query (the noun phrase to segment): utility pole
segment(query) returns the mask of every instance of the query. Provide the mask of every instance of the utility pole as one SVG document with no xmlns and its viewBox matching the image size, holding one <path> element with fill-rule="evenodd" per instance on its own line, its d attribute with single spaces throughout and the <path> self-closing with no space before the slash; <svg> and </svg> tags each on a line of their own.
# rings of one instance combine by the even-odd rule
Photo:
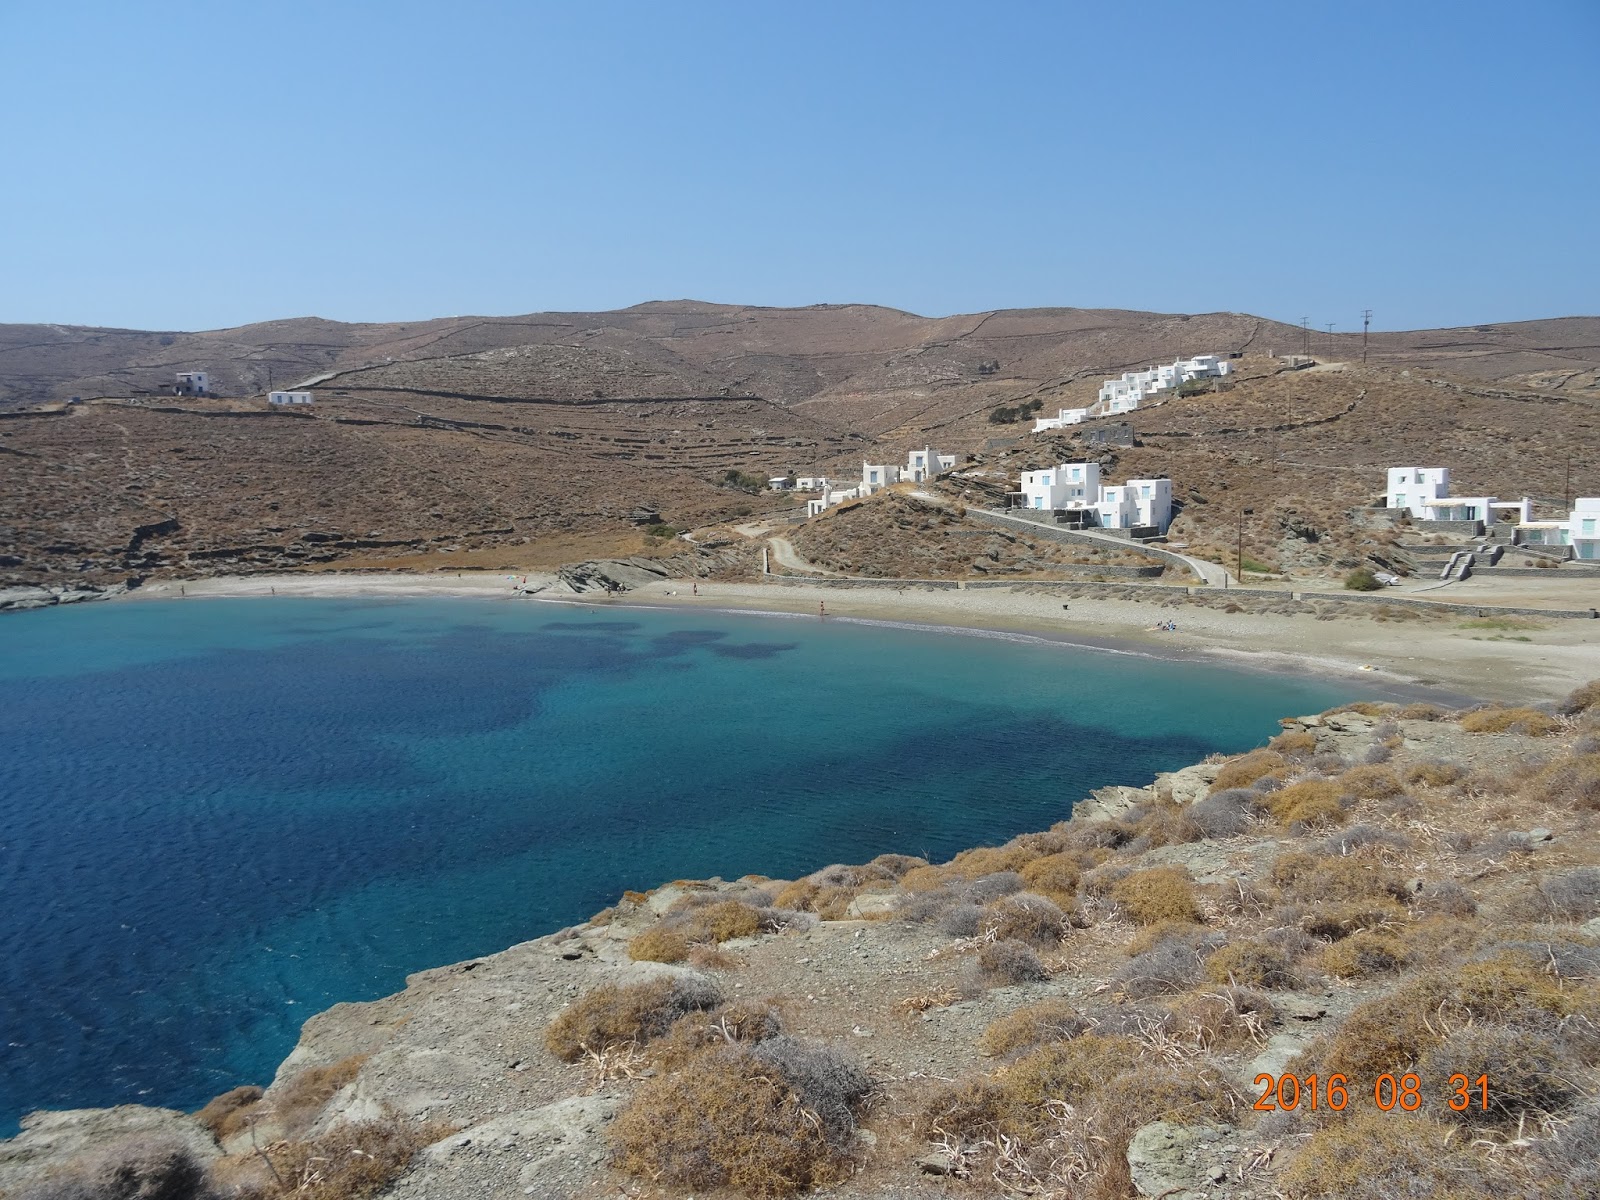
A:
<svg viewBox="0 0 1600 1200">
<path fill-rule="evenodd" d="M 1371 309 L 1362 309 L 1363 329 L 1362 360 L 1364 366 L 1367 362 L 1368 330 L 1372 313 Z"/>
<path fill-rule="evenodd" d="M 1253 509 L 1247 508 L 1240 508 L 1238 516 L 1237 557 L 1236 555 L 1238 578 L 1242 585 L 1244 571 L 1243 567 L 1242 540 L 1243 519 L 1246 514 L 1253 514 Z"/>
<path fill-rule="evenodd" d="M 1334 322 L 1326 322 L 1328 353 L 1331 361 L 1334 357 L 1334 345 L 1332 336 L 1332 332 L 1334 327 Z"/>
<path fill-rule="evenodd" d="M 1572 456 L 1569 451 L 1566 459 L 1563 498 L 1563 507 L 1569 514 L 1572 510 L 1572 497 L 1570 477 L 1571 476 Z"/>
<path fill-rule="evenodd" d="M 1303 316 L 1300 324 L 1303 331 L 1303 338 L 1304 354 L 1308 359 L 1311 355 L 1311 339 L 1308 318 Z"/>
</svg>

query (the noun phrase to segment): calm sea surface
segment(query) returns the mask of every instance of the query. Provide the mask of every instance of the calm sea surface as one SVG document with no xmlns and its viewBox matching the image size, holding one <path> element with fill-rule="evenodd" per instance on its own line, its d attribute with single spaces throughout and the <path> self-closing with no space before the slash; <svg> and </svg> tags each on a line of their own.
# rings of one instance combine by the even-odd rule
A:
<svg viewBox="0 0 1600 1200">
<path fill-rule="evenodd" d="M 1059 821 L 1088 790 L 1263 742 L 1283 715 L 1318 710 L 1357 696 L 1353 685 L 1228 670 L 1020 639 L 961 636 L 850 622 L 611 609 L 486 600 L 319 600 L 299 598 L 85 605 L 0 617 L 0 1137 L 28 1110 L 138 1102 L 189 1108 L 240 1082 L 267 1082 L 308 1016 L 337 1001 L 374 998 L 400 988 L 408 972 L 491 952 L 581 920 L 632 889 L 676 878 L 760 873 L 781 878 L 894 850 L 937 858 Z"/>
</svg>

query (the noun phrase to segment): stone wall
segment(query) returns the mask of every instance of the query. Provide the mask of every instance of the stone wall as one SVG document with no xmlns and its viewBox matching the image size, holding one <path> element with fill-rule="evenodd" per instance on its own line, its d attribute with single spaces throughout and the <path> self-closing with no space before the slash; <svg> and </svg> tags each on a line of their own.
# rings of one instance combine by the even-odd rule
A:
<svg viewBox="0 0 1600 1200">
<path fill-rule="evenodd" d="M 1063 543 L 1090 546 L 1102 549 L 1123 549 L 1155 559 L 1178 568 L 1186 575 L 1191 575 L 1192 569 L 1180 555 L 1157 547 L 1128 540 L 1122 547 L 1112 547 L 1103 539 L 1059 526 L 1040 518 L 1001 513 L 970 507 L 966 512 L 969 518 L 1004 527 L 1015 528 L 1020 525 L 1026 525 L 1030 534 Z"/>
</svg>

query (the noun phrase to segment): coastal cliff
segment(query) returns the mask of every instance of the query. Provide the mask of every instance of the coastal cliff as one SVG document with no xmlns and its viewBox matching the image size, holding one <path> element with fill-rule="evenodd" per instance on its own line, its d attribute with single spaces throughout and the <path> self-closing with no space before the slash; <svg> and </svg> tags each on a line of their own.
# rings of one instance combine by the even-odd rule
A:
<svg viewBox="0 0 1600 1200">
<path fill-rule="evenodd" d="M 1590 830 L 1600 803 L 1600 684 L 1553 705 L 1446 712 L 1424 705 L 1362 704 L 1289 721 L 1268 747 L 1159 776 L 1147 787 L 1102 788 L 1051 829 L 964 852 L 942 866 L 895 854 L 793 880 L 680 881 L 623 898 L 585 923 L 486 957 L 411 975 L 403 992 L 369 1003 L 339 1005 L 311 1019 L 269 1088 L 230 1092 L 197 1117 L 138 1107 L 33 1116 L 0 1151 L 0 1195 L 34 1198 L 172 1194 L 446 1197 L 784 1193 L 808 1184 L 838 1198 L 983 1194 L 1199 1197 L 1593 1194 L 1600 1129 L 1600 852 Z M 190 1191 L 105 1191 L 115 1160 L 133 1161 L 150 1179 L 194 1166 Z"/>
</svg>

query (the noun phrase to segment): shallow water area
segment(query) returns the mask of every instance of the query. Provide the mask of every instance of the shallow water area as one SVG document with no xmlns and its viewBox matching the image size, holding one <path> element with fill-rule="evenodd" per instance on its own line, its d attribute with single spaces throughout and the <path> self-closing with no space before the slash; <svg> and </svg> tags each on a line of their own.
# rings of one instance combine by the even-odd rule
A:
<svg viewBox="0 0 1600 1200">
<path fill-rule="evenodd" d="M 1234 670 L 1016 638 L 980 638 L 876 624 L 480 599 L 278 599 L 86 605 L 6 616 L 0 629 L 0 1136 L 28 1110 L 140 1102 L 192 1108 L 239 1082 L 267 1082 L 308 1016 L 337 1001 L 374 998 L 402 987 L 406 973 L 491 952 L 582 920 L 630 888 L 648 888 L 675 877 L 789 876 L 894 850 L 937 859 L 1061 820 L 1087 791 L 1264 742 L 1283 715 L 1315 711 L 1365 694 L 1354 683 Z"/>
</svg>

